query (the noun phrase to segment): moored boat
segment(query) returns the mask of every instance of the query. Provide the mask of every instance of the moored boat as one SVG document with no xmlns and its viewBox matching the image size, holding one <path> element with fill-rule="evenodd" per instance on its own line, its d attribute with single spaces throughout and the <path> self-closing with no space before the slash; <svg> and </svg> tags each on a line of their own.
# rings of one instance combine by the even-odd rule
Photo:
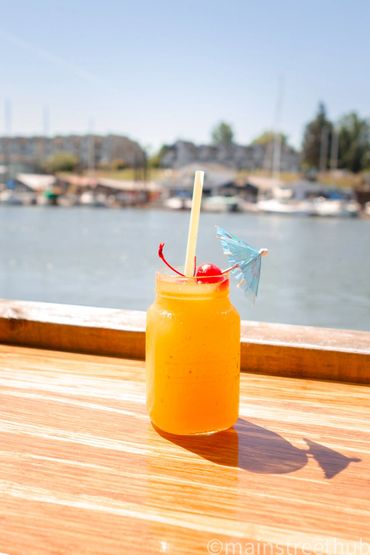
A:
<svg viewBox="0 0 370 555">
<path fill-rule="evenodd" d="M 183 196 L 173 196 L 164 200 L 163 205 L 164 207 L 169 209 L 172 210 L 187 210 L 191 209 L 191 198 L 190 198 Z"/>
<path fill-rule="evenodd" d="M 311 215 L 312 210 L 310 202 L 302 200 L 284 199 L 277 199 L 273 199 L 263 200 L 257 202 L 257 206 L 260 212 L 274 214 L 307 216 Z"/>
<path fill-rule="evenodd" d="M 81 206 L 92 207 L 106 207 L 107 205 L 107 200 L 105 195 L 103 194 L 94 194 L 94 193 L 90 191 L 86 191 L 80 195 L 80 204 Z"/>
<path fill-rule="evenodd" d="M 210 212 L 235 212 L 239 211 L 239 200 L 236 196 L 231 197 L 216 195 L 213 196 L 205 197 L 202 203 L 202 210 Z"/>
<path fill-rule="evenodd" d="M 8 189 L 5 190 L 0 192 L 0 204 L 9 205 L 21 205 L 23 204 L 22 200 L 19 195 L 13 191 Z"/>
<path fill-rule="evenodd" d="M 358 203 L 354 200 L 326 199 L 328 198 L 319 197 L 312 199 L 312 214 L 310 214 L 314 216 L 329 217 L 357 217 L 360 212 L 360 207 Z"/>
</svg>

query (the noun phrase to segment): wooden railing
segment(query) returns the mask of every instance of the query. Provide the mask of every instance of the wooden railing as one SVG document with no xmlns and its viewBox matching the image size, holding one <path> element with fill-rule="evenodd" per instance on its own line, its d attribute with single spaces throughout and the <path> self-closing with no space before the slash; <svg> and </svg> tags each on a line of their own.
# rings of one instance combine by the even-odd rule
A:
<svg viewBox="0 0 370 555">
<path fill-rule="evenodd" d="M 61 350 L 99 355 L 144 359 L 145 355 L 145 312 L 21 301 L 0 300 L 0 343 Z M 370 332 L 287 325 L 243 321 L 241 332 L 241 367 L 243 371 L 293 377 L 345 381 L 370 384 Z"/>
</svg>

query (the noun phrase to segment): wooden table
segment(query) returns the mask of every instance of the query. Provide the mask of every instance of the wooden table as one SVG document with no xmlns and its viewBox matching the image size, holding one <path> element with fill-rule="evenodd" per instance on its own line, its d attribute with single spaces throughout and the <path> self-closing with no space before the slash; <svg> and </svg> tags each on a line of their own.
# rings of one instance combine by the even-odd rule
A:
<svg viewBox="0 0 370 555">
<path fill-rule="evenodd" d="M 370 394 L 367 386 L 242 373 L 240 418 L 235 428 L 216 436 L 196 439 L 175 439 L 159 435 L 151 426 L 145 411 L 144 363 L 140 361 L 0 345 L 0 552 L 12 555 L 81 554 L 228 553 L 262 555 L 305 552 L 353 554 L 368 553 L 365 543 L 370 540 Z"/>
</svg>

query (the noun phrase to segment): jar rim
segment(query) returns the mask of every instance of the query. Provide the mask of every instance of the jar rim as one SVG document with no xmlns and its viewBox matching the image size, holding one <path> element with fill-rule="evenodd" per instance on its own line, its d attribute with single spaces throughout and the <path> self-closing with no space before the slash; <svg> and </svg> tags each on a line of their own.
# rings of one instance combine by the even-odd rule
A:
<svg viewBox="0 0 370 555">
<path fill-rule="evenodd" d="M 156 270 L 156 278 L 165 281 L 169 283 L 192 283 L 196 282 L 202 284 L 216 283 L 220 283 L 229 279 L 230 272 L 220 273 L 222 274 L 216 274 L 212 276 L 184 276 L 173 273 L 168 273 L 161 270 Z M 212 277 L 216 281 L 209 282 Z M 182 269 L 176 268 L 180 271 Z"/>
<path fill-rule="evenodd" d="M 169 274 L 161 272 L 156 272 L 156 287 L 157 293 L 161 296 L 176 298 L 191 298 L 195 299 L 208 298 L 215 298 L 227 296 L 229 292 L 229 273 L 213 276 L 216 281 L 210 282 L 202 278 L 181 276 L 174 274 Z M 208 275 L 208 280 L 211 278 Z"/>
</svg>

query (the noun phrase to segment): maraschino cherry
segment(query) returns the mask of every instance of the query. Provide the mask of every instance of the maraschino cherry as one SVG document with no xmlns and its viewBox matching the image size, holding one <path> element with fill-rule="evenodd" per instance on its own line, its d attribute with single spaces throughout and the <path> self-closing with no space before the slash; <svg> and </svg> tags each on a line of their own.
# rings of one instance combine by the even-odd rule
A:
<svg viewBox="0 0 370 555">
<path fill-rule="evenodd" d="M 197 270 L 195 275 L 200 283 L 216 283 L 224 280 L 223 271 L 219 267 L 214 264 L 210 263 L 206 263 L 200 266 L 199 266 Z"/>
</svg>

